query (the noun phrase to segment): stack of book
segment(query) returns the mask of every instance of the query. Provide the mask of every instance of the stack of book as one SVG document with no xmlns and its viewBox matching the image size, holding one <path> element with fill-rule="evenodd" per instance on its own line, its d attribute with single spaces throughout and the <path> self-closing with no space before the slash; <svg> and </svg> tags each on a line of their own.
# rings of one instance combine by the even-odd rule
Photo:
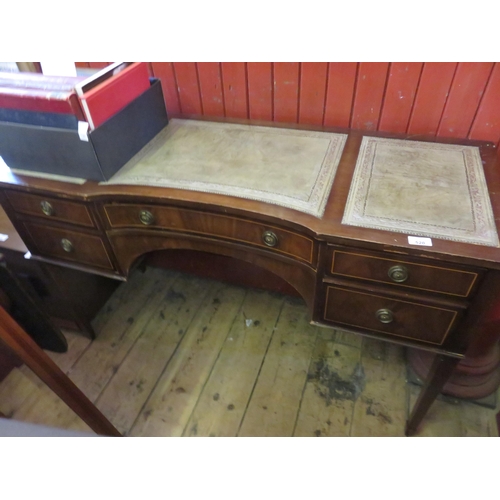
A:
<svg viewBox="0 0 500 500">
<path fill-rule="evenodd" d="M 70 129 L 78 129 L 78 122 L 86 122 L 90 131 L 94 130 L 121 110 L 150 87 L 148 70 L 146 63 L 137 62 L 133 63 L 117 62 L 88 77 L 64 77 L 50 76 L 34 73 L 18 73 L 0 72 L 0 121 Z"/>
<path fill-rule="evenodd" d="M 147 64 L 139 62 L 131 63 L 121 62 L 112 64 L 89 77 L 59 77 L 28 73 L 0 73 L 0 167 L 4 164 L 13 169 L 25 172 L 38 172 L 99 181 L 108 180 L 128 161 L 168 124 L 168 120 L 160 80 L 149 78 Z"/>
</svg>

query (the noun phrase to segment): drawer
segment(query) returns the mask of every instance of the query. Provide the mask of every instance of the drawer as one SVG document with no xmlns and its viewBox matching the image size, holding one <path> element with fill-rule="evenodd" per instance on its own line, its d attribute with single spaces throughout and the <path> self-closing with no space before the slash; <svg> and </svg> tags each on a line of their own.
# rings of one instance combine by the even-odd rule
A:
<svg viewBox="0 0 500 500">
<path fill-rule="evenodd" d="M 103 241 L 99 236 L 82 233 L 75 231 L 49 227 L 33 223 L 24 223 L 25 228 L 31 237 L 38 251 L 39 255 L 51 258 L 64 260 L 105 269 L 114 269 Z"/>
<path fill-rule="evenodd" d="M 192 233 L 210 237 L 225 238 L 239 243 L 250 244 L 271 250 L 284 255 L 296 258 L 311 264 L 315 264 L 313 239 L 294 232 L 271 225 L 246 220 L 235 217 L 181 208 L 143 205 L 134 205 L 114 204 L 103 207 L 111 228 L 143 228 L 165 229 L 179 232 Z"/>
<path fill-rule="evenodd" d="M 87 227 L 94 227 L 94 223 L 88 209 L 85 205 L 80 203 L 32 194 L 10 191 L 6 191 L 5 193 L 8 200 L 13 209 L 17 212 L 23 214 L 47 218 L 52 220 L 76 224 Z"/>
<path fill-rule="evenodd" d="M 324 319 L 329 322 L 348 327 L 359 328 L 392 336 L 438 345 L 442 344 L 458 319 L 459 311 L 451 308 L 431 306 L 411 301 L 395 299 L 373 293 L 360 291 L 336 286 L 327 286 L 324 314 Z"/>
<path fill-rule="evenodd" d="M 336 249 L 332 249 L 331 257 L 330 272 L 333 275 L 369 280 L 399 287 L 407 287 L 424 291 L 429 291 L 464 297 L 469 296 L 479 275 L 478 271 L 451 268 L 443 266 L 438 263 L 419 263 L 413 262 L 408 259 L 391 258 L 374 254 Z"/>
</svg>

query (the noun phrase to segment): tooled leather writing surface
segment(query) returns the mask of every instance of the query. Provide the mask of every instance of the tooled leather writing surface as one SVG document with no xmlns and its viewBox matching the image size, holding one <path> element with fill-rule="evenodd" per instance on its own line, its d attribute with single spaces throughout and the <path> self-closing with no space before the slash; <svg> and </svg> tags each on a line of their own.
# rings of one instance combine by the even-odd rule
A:
<svg viewBox="0 0 500 500">
<path fill-rule="evenodd" d="M 318 217 L 322 216 L 346 138 L 345 134 L 261 127 L 177 119 L 173 119 L 161 133 L 105 184 L 130 184 L 180 188 L 211 193 L 217 193 L 262 201 L 295 209 Z"/>
<path fill-rule="evenodd" d="M 499 243 L 478 147 L 369 137 L 365 137 L 361 146 L 343 220 L 344 224 L 372 228 L 498 247 Z"/>
</svg>

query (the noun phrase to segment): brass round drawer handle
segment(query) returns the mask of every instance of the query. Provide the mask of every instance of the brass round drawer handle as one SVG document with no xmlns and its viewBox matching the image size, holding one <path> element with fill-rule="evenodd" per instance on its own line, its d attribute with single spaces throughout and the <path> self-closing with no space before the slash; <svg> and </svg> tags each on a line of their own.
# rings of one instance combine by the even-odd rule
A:
<svg viewBox="0 0 500 500">
<path fill-rule="evenodd" d="M 50 202 L 44 200 L 40 203 L 41 209 L 44 214 L 48 216 L 50 216 L 54 215 L 54 209 Z"/>
<path fill-rule="evenodd" d="M 391 280 L 397 283 L 401 283 L 405 282 L 408 278 L 409 277 L 409 273 L 406 267 L 401 265 L 395 265 L 390 268 L 388 272 L 388 276 L 392 279 Z"/>
<path fill-rule="evenodd" d="M 73 251 L 74 249 L 74 247 L 71 241 L 65 238 L 64 237 L 61 241 L 61 245 L 64 251 L 69 253 Z"/>
<path fill-rule="evenodd" d="M 387 324 L 392 322 L 394 318 L 392 312 L 388 309 L 380 309 L 376 312 L 376 316 L 378 320 L 382 323 Z"/>
<path fill-rule="evenodd" d="M 262 239 L 264 244 L 270 247 L 275 247 L 278 245 L 279 241 L 277 235 L 272 231 L 268 231 L 263 232 Z"/>
<path fill-rule="evenodd" d="M 142 224 L 146 225 L 150 225 L 154 223 L 154 217 L 152 213 L 150 211 L 146 210 L 141 210 L 139 213 L 139 219 Z"/>
</svg>

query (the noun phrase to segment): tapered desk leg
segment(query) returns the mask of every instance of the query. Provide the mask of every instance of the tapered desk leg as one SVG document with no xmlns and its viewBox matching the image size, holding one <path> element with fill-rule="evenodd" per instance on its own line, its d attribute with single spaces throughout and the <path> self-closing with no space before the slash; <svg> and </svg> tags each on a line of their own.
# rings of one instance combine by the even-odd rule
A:
<svg viewBox="0 0 500 500">
<path fill-rule="evenodd" d="M 405 435 L 409 436 L 413 435 L 416 431 L 418 427 L 431 405 L 439 394 L 453 372 L 460 359 L 442 355 L 436 355 L 433 361 L 427 377 L 422 388 L 418 398 L 413 408 L 406 425 Z"/>
<path fill-rule="evenodd" d="M 52 360 L 10 316 L 0 305 L 0 339 L 15 352 L 28 367 L 76 413 L 97 434 L 109 436 L 122 436 L 119 432 L 56 364 Z"/>
</svg>

